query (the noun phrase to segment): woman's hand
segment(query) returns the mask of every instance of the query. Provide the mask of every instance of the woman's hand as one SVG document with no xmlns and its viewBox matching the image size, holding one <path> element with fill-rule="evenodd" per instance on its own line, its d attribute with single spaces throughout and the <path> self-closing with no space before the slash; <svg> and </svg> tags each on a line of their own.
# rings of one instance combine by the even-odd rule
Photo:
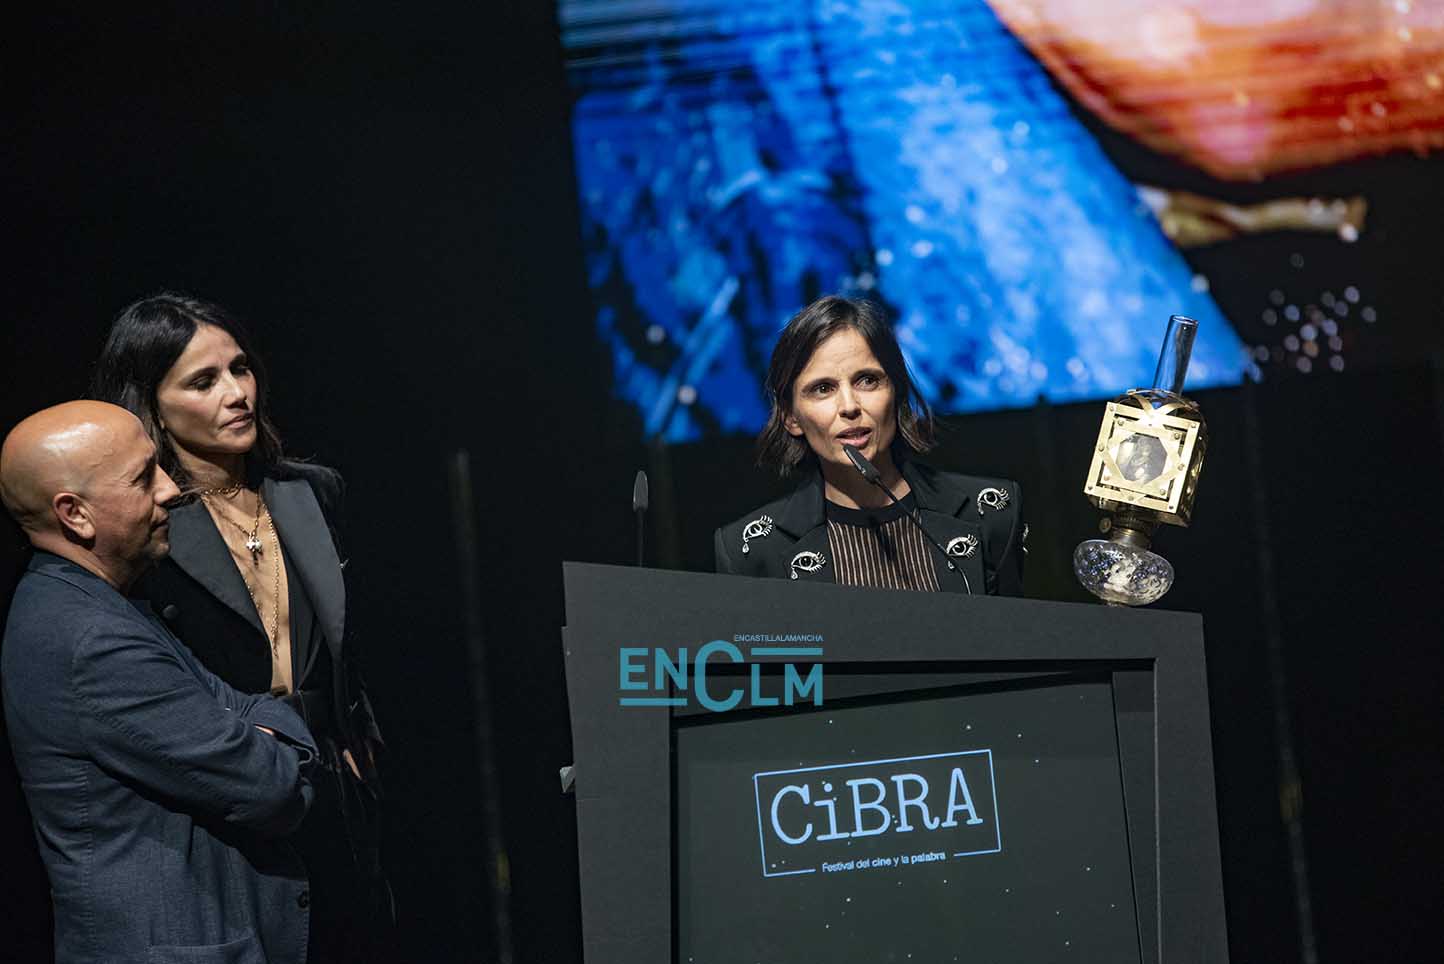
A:
<svg viewBox="0 0 1444 964">
<path fill-rule="evenodd" d="M 368 772 L 377 773 L 375 744 L 370 738 L 363 738 L 363 745 Z M 366 782 L 365 778 L 360 771 L 358 764 L 350 749 L 346 748 L 341 752 L 345 762 L 359 781 Z"/>
</svg>

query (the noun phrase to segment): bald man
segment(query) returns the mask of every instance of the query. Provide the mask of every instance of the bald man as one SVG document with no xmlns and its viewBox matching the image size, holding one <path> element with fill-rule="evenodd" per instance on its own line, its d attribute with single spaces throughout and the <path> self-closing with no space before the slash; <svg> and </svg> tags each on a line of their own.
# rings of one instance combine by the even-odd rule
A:
<svg viewBox="0 0 1444 964">
<path fill-rule="evenodd" d="M 312 795 L 306 774 L 315 752 L 312 736 L 291 709 L 269 697 L 239 694 L 206 670 L 145 606 L 123 595 L 145 568 L 169 551 L 165 503 L 177 495 L 138 419 L 119 407 L 93 402 L 73 402 L 37 413 L 13 428 L 0 449 L 0 498 L 36 549 L 15 594 L 0 654 L 0 676 L 9 735 L 51 884 L 57 964 L 160 964 L 164 963 L 303 964 L 306 954 L 309 897 L 304 869 L 282 837 L 300 825 Z"/>
</svg>

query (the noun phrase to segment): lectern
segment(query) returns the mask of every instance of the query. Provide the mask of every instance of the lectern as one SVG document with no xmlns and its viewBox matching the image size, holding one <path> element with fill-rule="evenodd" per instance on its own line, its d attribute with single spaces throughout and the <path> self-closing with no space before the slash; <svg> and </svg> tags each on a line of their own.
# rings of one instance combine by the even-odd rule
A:
<svg viewBox="0 0 1444 964">
<path fill-rule="evenodd" d="M 1226 962 L 1227 956 L 1201 618 L 1192 614 L 1001 598 L 863 590 L 827 585 L 568 563 L 564 567 L 567 622 L 563 634 L 573 739 L 583 936 L 586 964 L 696 964 L 913 961 Z"/>
</svg>

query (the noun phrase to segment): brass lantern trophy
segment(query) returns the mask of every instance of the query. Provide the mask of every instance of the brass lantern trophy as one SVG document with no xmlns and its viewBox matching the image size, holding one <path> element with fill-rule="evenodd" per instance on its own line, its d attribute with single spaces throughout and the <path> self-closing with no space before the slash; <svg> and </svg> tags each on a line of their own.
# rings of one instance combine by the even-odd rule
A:
<svg viewBox="0 0 1444 964">
<path fill-rule="evenodd" d="M 1083 541 L 1073 555 L 1074 572 L 1084 587 L 1110 605 L 1146 605 L 1160 599 L 1172 585 L 1175 571 L 1167 560 L 1150 550 L 1152 536 L 1160 522 L 1188 527 L 1207 442 L 1206 424 L 1196 403 L 1181 394 L 1197 327 L 1195 320 L 1176 314 L 1170 318 L 1151 389 L 1133 389 L 1107 404 L 1084 491 L 1091 502 L 1108 514 L 1099 525 L 1106 538 Z"/>
</svg>

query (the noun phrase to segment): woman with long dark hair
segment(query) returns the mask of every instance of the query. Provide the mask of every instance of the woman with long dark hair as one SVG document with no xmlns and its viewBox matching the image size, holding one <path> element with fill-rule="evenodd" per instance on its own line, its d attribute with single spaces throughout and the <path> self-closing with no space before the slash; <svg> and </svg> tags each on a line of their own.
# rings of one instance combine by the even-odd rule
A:
<svg viewBox="0 0 1444 964">
<path fill-rule="evenodd" d="M 375 761 L 382 742 L 362 681 L 345 641 L 346 599 L 339 525 L 344 484 L 336 470 L 286 459 L 266 408 L 266 373 L 243 327 L 220 306 L 169 291 L 133 303 L 115 319 L 94 374 L 92 397 L 124 406 L 139 418 L 156 446 L 160 464 L 183 491 L 170 513 L 171 554 L 138 581 L 132 594 L 144 599 L 207 667 L 239 691 L 280 695 L 303 715 L 322 751 L 314 805 L 294 840 L 310 884 L 298 905 L 310 915 L 309 961 L 370 961 L 391 912 L 390 893 L 380 869 L 377 847 L 379 784 Z"/>
<path fill-rule="evenodd" d="M 944 473 L 914 458 L 935 446 L 932 412 L 914 384 L 900 348 L 881 310 L 872 303 L 829 295 L 806 307 L 787 323 L 772 354 L 766 384 L 772 412 L 758 440 L 758 464 L 785 476 L 800 474 L 801 482 L 791 495 L 773 502 L 716 531 L 714 545 L 718 572 L 898 589 L 1022 595 L 1023 535 L 1019 486 L 1012 481 Z M 878 470 L 878 482 L 870 482 L 847 455 L 851 446 Z"/>
</svg>

